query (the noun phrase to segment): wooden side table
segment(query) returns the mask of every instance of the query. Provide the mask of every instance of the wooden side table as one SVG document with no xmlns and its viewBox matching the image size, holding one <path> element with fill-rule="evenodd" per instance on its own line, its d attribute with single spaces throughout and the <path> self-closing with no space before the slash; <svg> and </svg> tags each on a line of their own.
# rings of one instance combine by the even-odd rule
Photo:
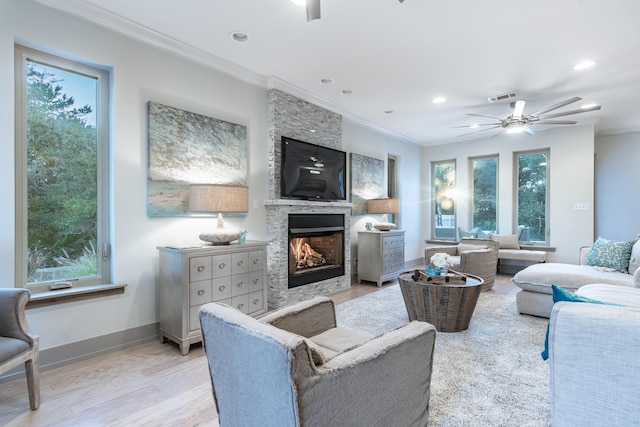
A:
<svg viewBox="0 0 640 427">
<path fill-rule="evenodd" d="M 418 320 L 425 321 L 434 325 L 438 332 L 456 332 L 466 330 L 469 324 L 484 282 L 482 278 L 468 274 L 450 275 L 427 281 L 425 276 L 414 280 L 414 272 L 406 272 L 399 275 L 398 279 L 408 314 L 410 320 Z"/>
</svg>

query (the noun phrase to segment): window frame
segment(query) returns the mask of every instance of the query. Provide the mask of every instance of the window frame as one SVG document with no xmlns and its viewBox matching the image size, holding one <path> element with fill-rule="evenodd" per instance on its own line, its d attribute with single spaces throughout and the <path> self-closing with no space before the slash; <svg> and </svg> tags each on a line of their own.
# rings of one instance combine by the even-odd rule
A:
<svg viewBox="0 0 640 427">
<path fill-rule="evenodd" d="M 73 288 L 110 284 L 112 271 L 110 243 L 110 138 L 110 72 L 104 68 L 16 44 L 14 48 L 15 132 L 15 281 L 15 287 L 26 287 L 34 293 L 49 291 L 49 285 L 56 281 L 48 281 L 29 284 L 27 268 L 27 187 L 28 187 L 26 162 L 27 158 L 27 126 L 26 61 L 31 60 L 97 79 L 96 129 L 97 133 L 97 173 L 96 177 L 98 206 L 96 211 L 97 231 L 96 247 L 97 259 L 97 272 L 96 276 L 73 279 Z"/>
<path fill-rule="evenodd" d="M 437 204 L 436 183 L 436 167 L 445 164 L 453 164 L 453 168 L 455 177 L 455 181 L 453 187 L 454 191 L 457 191 L 458 182 L 457 171 L 457 159 L 448 159 L 446 160 L 432 161 L 430 174 L 431 176 L 431 195 L 432 193 L 431 202 L 431 234 L 433 239 L 447 241 L 456 241 L 456 233 L 458 221 L 457 220 L 457 216 L 458 202 L 455 196 L 452 198 L 454 203 L 453 214 L 453 237 L 442 237 L 436 236 L 436 208 Z"/>
<path fill-rule="evenodd" d="M 469 213 L 469 218 L 470 230 L 475 227 L 474 221 L 475 199 L 475 188 L 474 184 L 475 180 L 474 165 L 476 161 L 495 159 L 496 163 L 495 182 L 495 202 L 496 206 L 495 213 L 495 227 L 494 231 L 498 233 L 499 215 L 499 171 L 500 159 L 498 154 L 492 154 L 483 156 L 469 157 L 469 186 L 470 190 L 469 195 L 469 204 L 470 208 Z"/>
<path fill-rule="evenodd" d="M 550 148 L 531 149 L 533 150 L 518 151 L 513 153 L 513 222 L 513 233 L 518 235 L 519 217 L 518 219 L 519 203 L 519 174 L 520 170 L 519 165 L 519 157 L 524 155 L 541 154 L 546 155 L 545 186 L 545 231 L 544 229 L 545 240 L 539 240 L 519 241 L 526 244 L 537 245 L 550 246 L 550 181 L 551 171 Z"/>
</svg>

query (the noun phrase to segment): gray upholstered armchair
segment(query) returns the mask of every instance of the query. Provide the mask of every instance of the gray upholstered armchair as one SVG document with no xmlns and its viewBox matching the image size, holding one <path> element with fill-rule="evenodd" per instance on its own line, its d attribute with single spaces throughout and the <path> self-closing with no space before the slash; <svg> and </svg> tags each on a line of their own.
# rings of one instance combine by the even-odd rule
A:
<svg viewBox="0 0 640 427">
<path fill-rule="evenodd" d="M 40 380 L 39 357 L 39 339 L 38 335 L 31 333 L 26 318 L 25 309 L 31 293 L 26 289 L 6 288 L 0 288 L 0 375 L 24 363 L 26 373 L 30 405 L 31 409 L 38 409 L 40 402 Z"/>
<path fill-rule="evenodd" d="M 482 288 L 483 291 L 491 289 L 494 285 L 497 268 L 498 258 L 499 243 L 495 241 L 479 239 L 461 239 L 457 245 L 430 246 L 425 249 L 425 261 L 427 265 L 431 265 L 430 260 L 435 253 L 445 253 L 449 254 L 453 263 L 451 267 L 452 270 L 475 275 L 481 277 L 484 281 Z"/>
<path fill-rule="evenodd" d="M 318 297 L 273 312 L 259 320 L 243 314 L 231 307 L 216 303 L 205 304 L 199 311 L 204 346 L 210 370 L 214 398 L 221 426 L 253 425 L 270 426 L 327 426 L 426 425 L 428 421 L 431 373 L 436 329 L 428 323 L 415 321 L 375 338 L 362 332 L 336 327 L 335 308 L 332 299 Z"/>
</svg>

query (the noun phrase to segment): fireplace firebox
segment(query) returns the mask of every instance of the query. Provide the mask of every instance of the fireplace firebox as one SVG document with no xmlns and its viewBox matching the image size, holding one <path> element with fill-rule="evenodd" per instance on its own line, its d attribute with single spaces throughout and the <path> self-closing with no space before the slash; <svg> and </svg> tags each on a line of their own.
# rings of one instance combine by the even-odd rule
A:
<svg viewBox="0 0 640 427">
<path fill-rule="evenodd" d="M 315 282 L 345 275 L 344 256 L 344 244 L 345 220 L 343 214 L 290 214 L 288 218 L 289 238 L 288 252 L 289 256 L 288 269 L 288 288 L 293 288 Z"/>
</svg>

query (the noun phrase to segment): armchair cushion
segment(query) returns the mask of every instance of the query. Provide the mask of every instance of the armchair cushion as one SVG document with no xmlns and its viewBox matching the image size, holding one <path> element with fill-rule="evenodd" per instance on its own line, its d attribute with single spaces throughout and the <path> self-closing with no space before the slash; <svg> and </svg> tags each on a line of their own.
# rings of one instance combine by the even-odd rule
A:
<svg viewBox="0 0 640 427">
<path fill-rule="evenodd" d="M 483 249 L 487 249 L 487 245 L 467 244 L 463 243 L 459 243 L 457 246 L 458 254 L 462 254 L 461 253 L 470 251 Z"/>
<path fill-rule="evenodd" d="M 30 346 L 27 342 L 17 339 L 8 337 L 4 337 L 0 336 L 0 361 L 6 361 L 11 359 L 20 354 L 25 352 L 29 350 Z"/>
<path fill-rule="evenodd" d="M 309 339 L 321 350 L 324 357 L 321 364 L 324 363 L 342 352 L 350 350 L 372 339 L 373 335 L 361 331 L 357 331 L 352 329 L 336 327 L 314 336 Z M 317 366 L 319 365 L 314 358 Z"/>
</svg>

